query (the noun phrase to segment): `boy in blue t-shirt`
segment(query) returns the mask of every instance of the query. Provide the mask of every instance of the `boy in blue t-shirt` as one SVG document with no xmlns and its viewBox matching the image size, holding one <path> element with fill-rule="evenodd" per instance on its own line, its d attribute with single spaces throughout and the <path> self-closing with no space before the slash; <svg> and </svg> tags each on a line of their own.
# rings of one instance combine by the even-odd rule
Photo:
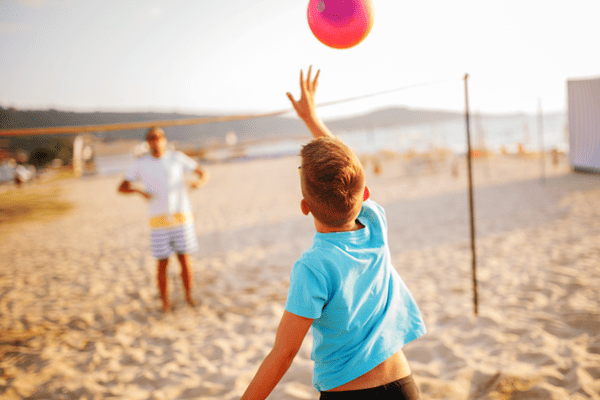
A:
<svg viewBox="0 0 600 400">
<path fill-rule="evenodd" d="M 308 330 L 312 325 L 313 339 L 312 359 L 314 364 L 313 384 L 321 393 L 321 399 L 346 399 L 374 397 L 380 399 L 419 399 L 419 390 L 412 377 L 410 368 L 402 350 L 405 344 L 423 335 L 426 331 L 420 312 L 412 295 L 392 265 L 387 236 L 387 222 L 383 208 L 370 200 L 363 169 L 354 152 L 333 135 L 316 114 L 314 101 L 319 71 L 311 82 L 311 68 L 305 81 L 301 70 L 301 98 L 296 102 L 291 94 L 287 94 L 299 117 L 305 122 L 315 139 L 301 149 L 302 164 L 299 169 L 302 193 L 301 210 L 305 215 L 312 214 L 316 230 L 312 247 L 303 253 L 293 266 L 285 310 L 277 331 L 274 347 L 264 361 L 241 399 L 265 399 L 271 392 L 289 368 Z"/>
</svg>

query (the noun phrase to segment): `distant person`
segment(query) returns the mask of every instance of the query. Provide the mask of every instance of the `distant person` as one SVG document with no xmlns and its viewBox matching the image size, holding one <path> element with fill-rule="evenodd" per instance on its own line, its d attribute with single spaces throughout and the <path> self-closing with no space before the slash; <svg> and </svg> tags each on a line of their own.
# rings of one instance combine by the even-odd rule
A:
<svg viewBox="0 0 600 400">
<path fill-rule="evenodd" d="M 32 178 L 32 172 L 30 171 L 24 166 L 20 164 L 17 164 L 14 171 L 14 177 L 15 185 L 20 188 L 22 184 L 28 181 Z"/>
<path fill-rule="evenodd" d="M 191 306 L 195 305 L 191 295 L 192 274 L 188 254 L 198 250 L 198 245 L 190 202 L 185 185 L 184 173 L 193 171 L 198 174 L 199 180 L 191 184 L 192 188 L 199 187 L 208 180 L 208 174 L 201 168 L 197 162 L 179 151 L 167 151 L 167 141 L 163 129 L 154 127 L 147 131 L 146 140 L 149 146 L 150 154 L 143 155 L 135 161 L 125 174 L 125 178 L 117 190 L 122 193 L 138 193 L 149 200 L 149 211 L 151 232 L 150 243 L 152 254 L 158 261 L 157 279 L 164 312 L 171 310 L 167 290 L 167 267 L 170 255 L 175 252 L 181 266 L 181 275 L 187 303 Z M 144 190 L 133 188 L 131 182 L 142 180 Z"/>
<path fill-rule="evenodd" d="M 314 101 L 319 71 L 312 82 L 310 68 L 306 81 L 300 73 L 301 99 L 297 101 L 287 94 L 298 115 L 308 127 L 315 139 L 301 149 L 300 183 L 303 198 L 300 205 L 303 214 L 312 214 L 316 230 L 312 247 L 303 253 L 293 266 L 285 310 L 278 328 L 273 348 L 264 360 L 243 396 L 243 400 L 267 398 L 289 368 L 311 326 L 313 334 L 312 358 L 314 362 L 313 383 L 323 399 L 420 399 L 420 393 L 401 347 L 426 333 L 426 328 L 415 300 L 392 264 L 388 245 L 386 216 L 382 207 L 370 200 L 363 168 L 353 151 L 333 135 L 316 114 Z"/>
</svg>

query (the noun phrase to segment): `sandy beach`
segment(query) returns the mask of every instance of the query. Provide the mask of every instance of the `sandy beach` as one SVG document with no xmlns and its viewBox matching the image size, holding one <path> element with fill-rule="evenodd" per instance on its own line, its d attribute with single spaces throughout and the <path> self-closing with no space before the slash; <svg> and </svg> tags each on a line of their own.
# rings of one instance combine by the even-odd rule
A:
<svg viewBox="0 0 600 400">
<path fill-rule="evenodd" d="M 193 255 L 195 309 L 185 303 L 177 261 L 171 257 L 169 289 L 174 311 L 161 313 L 155 274 L 155 262 L 149 251 L 145 199 L 116 193 L 122 176 L 90 176 L 51 183 L 61 188 L 63 198 L 77 205 L 71 213 L 57 219 L 27 223 L 0 233 L 0 399 L 238 399 L 272 345 L 285 302 L 290 270 L 297 257 L 311 244 L 314 228 L 312 219 L 301 214 L 297 157 L 207 165 L 212 181 L 191 194 L 201 251 Z M 546 161 L 544 183 L 540 178 L 539 158 L 501 154 L 474 162 L 475 205 L 477 244 L 479 315 L 473 313 L 466 161 L 448 159 L 444 162 L 380 155 L 381 173 L 375 173 L 372 158 L 363 157 L 372 198 L 386 208 L 393 263 L 419 303 L 429 333 L 404 348 L 423 399 L 600 399 L 600 175 L 573 173 L 563 156 L 558 166 Z M 288 373 L 269 398 L 274 400 L 319 398 L 312 384 L 311 337 L 307 338 Z"/>
</svg>

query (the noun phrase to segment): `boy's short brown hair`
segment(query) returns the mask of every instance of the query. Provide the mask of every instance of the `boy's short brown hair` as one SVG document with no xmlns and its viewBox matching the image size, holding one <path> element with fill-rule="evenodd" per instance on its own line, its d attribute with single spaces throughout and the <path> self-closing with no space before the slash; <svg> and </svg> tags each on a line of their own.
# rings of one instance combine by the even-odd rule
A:
<svg viewBox="0 0 600 400">
<path fill-rule="evenodd" d="M 363 168 L 354 152 L 337 138 L 321 137 L 310 142 L 303 147 L 300 154 L 302 159 L 302 193 L 314 217 L 326 224 L 333 227 L 341 226 L 357 216 L 360 211 L 365 179 Z"/>
</svg>

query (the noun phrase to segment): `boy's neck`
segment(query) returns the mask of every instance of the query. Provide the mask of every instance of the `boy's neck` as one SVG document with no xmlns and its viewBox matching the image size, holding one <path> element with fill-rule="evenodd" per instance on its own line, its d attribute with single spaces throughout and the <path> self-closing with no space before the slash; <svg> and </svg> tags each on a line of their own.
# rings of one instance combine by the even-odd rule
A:
<svg viewBox="0 0 600 400">
<path fill-rule="evenodd" d="M 350 231 L 354 231 L 359 230 L 365 228 L 357 219 L 349 221 L 349 222 L 341 226 L 337 227 L 333 227 L 323 223 L 313 217 L 315 225 L 317 232 L 322 233 L 345 232 Z"/>
</svg>

